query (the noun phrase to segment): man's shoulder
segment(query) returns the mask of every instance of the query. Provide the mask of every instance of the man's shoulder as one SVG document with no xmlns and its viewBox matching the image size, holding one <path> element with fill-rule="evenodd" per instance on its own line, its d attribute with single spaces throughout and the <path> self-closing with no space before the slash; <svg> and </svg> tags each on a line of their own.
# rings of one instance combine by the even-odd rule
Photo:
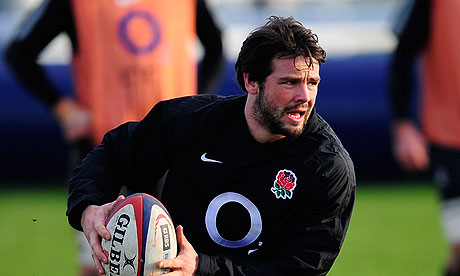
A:
<svg viewBox="0 0 460 276">
<path fill-rule="evenodd" d="M 163 103 L 169 106 L 180 107 L 178 108 L 187 107 L 193 109 L 212 104 L 218 104 L 224 102 L 230 102 L 242 96 L 241 95 L 229 96 L 224 96 L 216 94 L 199 94 L 201 95 L 196 95 L 180 97 L 162 101 L 161 103 Z"/>
<path fill-rule="evenodd" d="M 187 116 L 198 116 L 201 114 L 203 115 L 207 113 L 212 112 L 222 113 L 226 111 L 226 110 L 239 102 L 243 96 L 240 95 L 236 96 L 224 96 L 213 94 L 207 94 L 203 95 L 198 95 L 176 98 L 160 102 L 159 104 L 163 106 L 164 113 L 168 115 L 168 117 L 172 118 L 176 118 L 178 117 L 183 119 Z"/>
<path fill-rule="evenodd" d="M 315 113 L 311 115 L 314 119 L 314 124 L 311 128 L 307 136 L 309 141 L 314 143 L 316 150 L 316 155 L 323 165 L 335 167 L 337 166 L 342 167 L 348 167 L 349 170 L 353 170 L 353 163 L 349 154 L 338 136 L 328 122 L 322 117 L 319 114 Z M 329 163 L 329 165 L 325 164 Z"/>
</svg>

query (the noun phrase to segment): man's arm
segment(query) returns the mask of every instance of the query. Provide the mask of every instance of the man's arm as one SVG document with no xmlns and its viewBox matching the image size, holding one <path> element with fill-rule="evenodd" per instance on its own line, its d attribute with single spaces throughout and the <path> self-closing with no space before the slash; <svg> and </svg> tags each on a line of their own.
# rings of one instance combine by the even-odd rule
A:
<svg viewBox="0 0 460 276">
<path fill-rule="evenodd" d="M 74 171 L 70 180 L 69 187 L 68 207 L 67 214 L 70 225 L 78 230 L 82 230 L 81 219 L 83 211 L 90 205 L 97 205 L 99 206 L 116 199 L 120 192 L 121 187 L 125 185 L 133 192 L 141 191 L 148 192 L 161 177 L 165 171 L 164 167 L 158 166 L 158 170 L 155 170 L 154 160 L 147 160 L 148 156 L 154 156 L 149 154 L 148 145 L 139 142 L 141 134 L 136 134 L 139 124 L 131 122 L 122 125 L 106 134 L 101 144 L 88 154 Z M 159 143 L 152 138 L 150 142 L 157 146 Z M 157 161 L 159 165 L 165 162 Z M 144 151 L 146 154 L 137 154 Z"/>
<path fill-rule="evenodd" d="M 14 74 L 29 91 L 35 95 L 45 104 L 52 109 L 61 98 L 63 94 L 53 84 L 47 76 L 45 71 L 37 62 L 38 56 L 49 43 L 62 32 L 67 32 L 70 36 L 73 43 L 75 42 L 75 31 L 73 27 L 72 15 L 68 1 L 58 0 L 44 0 L 38 8 L 31 13 L 19 27 L 18 31 L 6 47 L 5 52 L 5 59 Z"/>
<path fill-rule="evenodd" d="M 75 50 L 77 46 L 76 37 L 72 14 L 69 1 L 65 0 L 44 0 L 38 8 L 31 13 L 20 26 L 19 30 L 8 44 L 5 50 L 5 60 L 14 75 L 28 91 L 34 95 L 51 110 L 58 120 L 63 130 L 65 138 L 70 142 L 74 142 L 87 137 L 90 130 L 89 126 L 90 118 L 89 112 L 84 109 L 74 100 L 69 97 L 64 97 L 65 93 L 57 88 L 48 76 L 45 70 L 37 61 L 39 55 L 53 39 L 63 32 L 68 34 Z"/>
<path fill-rule="evenodd" d="M 69 184 L 68 208 L 67 213 L 69 224 L 76 229 L 84 232 L 92 249 L 95 263 L 99 271 L 103 271 L 101 262 L 107 263 L 107 258 L 103 253 L 100 244 L 101 238 L 111 239 L 104 225 L 107 215 L 116 203 L 124 198 L 119 196 L 121 186 L 126 185 L 131 192 L 149 192 L 164 174 L 166 170 L 166 163 L 163 152 L 166 148 L 163 144 L 163 136 L 157 133 L 165 133 L 165 123 L 162 119 L 162 103 L 156 105 L 141 123 L 132 122 L 124 124 L 106 134 L 101 144 L 88 154 L 81 163 L 74 171 Z"/>
<path fill-rule="evenodd" d="M 216 87 L 219 83 L 220 78 L 224 68 L 223 45 L 221 36 L 221 32 L 214 20 L 211 13 L 208 8 L 205 0 L 197 0 L 196 30 L 199 39 L 204 48 L 204 55 L 201 61 L 200 70 L 198 76 L 198 94 L 209 94 L 215 92 Z"/>
<path fill-rule="evenodd" d="M 96 268 L 101 275 L 104 274 L 104 270 L 100 262 L 108 263 L 107 255 L 106 257 L 102 251 L 101 242 L 101 237 L 108 241 L 112 237 L 105 226 L 105 222 L 108 215 L 113 208 L 115 206 L 124 199 L 124 196 L 119 196 L 115 201 L 105 204 L 101 206 L 91 205 L 87 207 L 84 211 L 82 215 L 81 224 L 83 231 L 86 237 L 91 248 L 91 253 L 95 262 Z"/>
<path fill-rule="evenodd" d="M 70 225 L 78 230 L 82 230 L 81 219 L 83 211 L 90 205 L 102 205 L 116 199 L 122 186 L 126 185 L 131 192 L 150 192 L 158 181 L 165 173 L 167 169 L 166 151 L 168 150 L 165 140 L 169 124 L 163 119 L 164 115 L 163 109 L 165 105 L 164 102 L 159 102 L 141 122 L 128 122 L 106 133 L 101 144 L 88 154 L 73 172 L 69 185 L 69 194 L 67 204 L 67 214 Z"/>
<path fill-rule="evenodd" d="M 428 39 L 429 33 L 431 0 L 418 0 L 413 2 L 412 7 L 406 12 L 410 13 L 406 16 L 400 16 L 408 20 L 402 22 L 396 34 L 399 41 L 391 60 L 390 82 L 390 88 L 391 102 L 394 109 L 394 114 L 397 119 L 406 119 L 410 117 L 409 111 L 410 97 L 412 90 L 412 84 L 413 80 L 412 76 L 415 59 L 425 49 Z"/>
<path fill-rule="evenodd" d="M 399 42 L 392 58 L 391 70 L 389 76 L 390 98 L 390 102 L 393 108 L 394 116 L 392 124 L 392 133 L 394 142 L 393 147 L 394 154 L 398 162 L 406 169 L 410 171 L 425 170 L 429 165 L 429 159 L 427 151 L 427 141 L 419 128 L 412 118 L 410 112 L 411 94 L 417 92 L 412 88 L 414 70 L 413 70 L 416 58 L 425 49 L 428 39 L 429 33 L 431 0 L 418 0 L 413 2 L 408 15 L 400 17 L 407 19 L 400 26 L 398 33 Z"/>
</svg>

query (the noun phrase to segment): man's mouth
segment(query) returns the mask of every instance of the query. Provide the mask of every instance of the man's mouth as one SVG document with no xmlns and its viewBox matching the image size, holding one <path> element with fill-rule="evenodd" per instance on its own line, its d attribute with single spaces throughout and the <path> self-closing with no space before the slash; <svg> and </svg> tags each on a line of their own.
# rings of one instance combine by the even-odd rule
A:
<svg viewBox="0 0 460 276">
<path fill-rule="evenodd" d="M 291 110 L 293 111 L 288 111 L 287 114 L 288 117 L 295 121 L 297 121 L 301 120 L 304 116 L 306 112 L 305 111 L 295 110 Z"/>
</svg>

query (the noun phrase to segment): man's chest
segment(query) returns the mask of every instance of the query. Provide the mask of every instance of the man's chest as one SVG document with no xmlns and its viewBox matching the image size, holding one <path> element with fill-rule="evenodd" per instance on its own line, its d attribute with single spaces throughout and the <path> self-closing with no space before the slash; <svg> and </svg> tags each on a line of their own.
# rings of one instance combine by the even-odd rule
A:
<svg viewBox="0 0 460 276">
<path fill-rule="evenodd" d="M 196 147 L 190 144 L 183 147 L 182 151 L 178 151 L 170 169 L 170 173 L 175 187 L 201 197 L 213 198 L 219 194 L 226 192 L 237 192 L 263 202 L 272 201 L 288 201 L 295 198 L 296 193 L 309 185 L 316 169 L 314 163 L 308 161 L 309 157 L 306 151 L 302 152 L 291 147 L 269 149 L 251 152 L 245 151 L 243 147 L 231 144 L 225 145 L 217 144 L 210 141 L 205 143 L 196 143 Z"/>
<path fill-rule="evenodd" d="M 168 178 L 164 191 L 164 202 L 179 224 L 193 225 L 193 229 L 200 238 L 201 243 L 205 238 L 212 244 L 230 248 L 238 248 L 256 244 L 263 240 L 263 236 L 269 236 L 280 227 L 280 221 L 297 212 L 303 207 L 306 197 L 314 184 L 314 166 L 309 166 L 307 161 L 294 150 L 276 150 L 258 154 L 245 152 L 239 149 L 225 147 L 211 143 L 198 143 L 204 145 L 193 147 L 184 147 L 183 154 L 177 154 L 169 173 Z"/>
</svg>

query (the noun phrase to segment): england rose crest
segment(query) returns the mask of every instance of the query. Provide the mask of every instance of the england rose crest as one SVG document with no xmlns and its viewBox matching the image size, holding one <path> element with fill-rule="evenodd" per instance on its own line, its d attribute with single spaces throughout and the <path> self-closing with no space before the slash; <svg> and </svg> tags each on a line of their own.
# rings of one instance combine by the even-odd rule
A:
<svg viewBox="0 0 460 276">
<path fill-rule="evenodd" d="M 280 170 L 278 173 L 274 182 L 274 186 L 270 189 L 276 196 L 276 198 L 281 198 L 285 199 L 287 198 L 291 199 L 293 194 L 293 191 L 296 186 L 296 182 L 297 180 L 296 176 L 292 171 L 288 170 Z"/>
</svg>

